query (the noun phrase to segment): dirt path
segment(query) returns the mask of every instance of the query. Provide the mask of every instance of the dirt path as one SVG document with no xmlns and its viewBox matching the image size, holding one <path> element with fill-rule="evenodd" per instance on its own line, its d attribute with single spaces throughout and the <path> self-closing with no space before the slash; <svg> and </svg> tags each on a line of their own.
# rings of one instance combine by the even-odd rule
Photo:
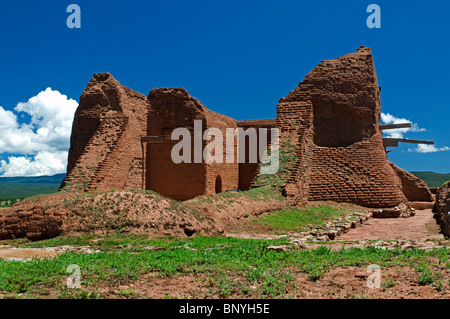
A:
<svg viewBox="0 0 450 319">
<path fill-rule="evenodd" d="M 439 239 L 444 239 L 443 235 L 439 233 L 439 227 L 436 222 L 430 209 L 424 210 L 417 210 L 415 216 L 408 218 L 373 218 L 364 223 L 362 226 L 351 230 L 347 233 L 340 236 L 338 240 L 346 241 L 373 240 L 386 240 L 407 239 L 422 240 L 438 238 Z"/>
</svg>

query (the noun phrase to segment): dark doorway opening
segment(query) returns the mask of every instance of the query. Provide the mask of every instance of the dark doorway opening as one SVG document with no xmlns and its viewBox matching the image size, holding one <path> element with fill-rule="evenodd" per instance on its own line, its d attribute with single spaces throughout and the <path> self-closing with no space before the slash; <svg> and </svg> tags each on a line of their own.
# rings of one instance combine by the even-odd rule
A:
<svg viewBox="0 0 450 319">
<path fill-rule="evenodd" d="M 222 192 L 222 180 L 220 175 L 219 174 L 216 178 L 215 185 L 215 190 L 216 194 Z"/>
</svg>

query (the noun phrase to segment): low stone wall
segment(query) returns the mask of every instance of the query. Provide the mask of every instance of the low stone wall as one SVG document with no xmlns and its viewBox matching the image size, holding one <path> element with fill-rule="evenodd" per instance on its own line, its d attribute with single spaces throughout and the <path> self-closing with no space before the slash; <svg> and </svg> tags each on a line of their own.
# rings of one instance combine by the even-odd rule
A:
<svg viewBox="0 0 450 319">
<path fill-rule="evenodd" d="M 442 233 L 447 237 L 450 237 L 450 183 L 447 183 L 439 188 L 436 195 L 436 202 L 433 210 L 438 216 L 438 220 L 441 226 Z"/>
<path fill-rule="evenodd" d="M 63 222 L 66 216 L 66 211 L 52 208 L 47 210 L 41 205 L 29 205 L 27 206 L 17 206 L 0 211 L 0 240 L 8 239 L 23 238 L 25 237 L 31 240 L 38 240 L 52 238 L 62 233 L 63 229 Z"/>
</svg>

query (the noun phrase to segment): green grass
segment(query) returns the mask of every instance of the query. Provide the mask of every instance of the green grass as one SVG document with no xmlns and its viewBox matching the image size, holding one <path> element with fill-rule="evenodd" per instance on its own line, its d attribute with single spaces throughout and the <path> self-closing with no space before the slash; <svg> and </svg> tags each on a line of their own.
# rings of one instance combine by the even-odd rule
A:
<svg viewBox="0 0 450 319">
<path fill-rule="evenodd" d="M 300 208 L 294 207 L 287 210 L 282 210 L 266 214 L 262 217 L 254 219 L 254 222 L 270 228 L 276 231 L 302 231 L 307 230 L 309 225 L 320 225 L 331 219 L 344 215 L 344 212 L 325 206 L 319 206 L 321 207 Z"/>
<path fill-rule="evenodd" d="M 278 171 L 274 174 L 261 175 L 256 181 L 255 184 L 261 186 L 274 186 L 274 185 L 279 187 L 286 183 L 287 179 L 290 177 L 290 173 L 289 169 L 293 167 L 297 159 L 296 153 L 298 146 L 292 143 L 291 138 L 289 138 L 281 143 L 279 150 L 279 164 Z M 262 165 L 265 166 L 270 165 L 270 163 Z M 270 150 L 267 154 L 270 155 Z"/>
<path fill-rule="evenodd" d="M 365 266 L 376 263 L 381 267 L 426 265 L 437 263 L 449 267 L 450 250 L 442 249 L 429 252 L 417 250 L 406 251 L 396 250 L 381 250 L 373 248 L 332 251 L 325 246 L 312 251 L 291 249 L 285 252 L 276 252 L 267 248 L 271 245 L 290 244 L 283 239 L 269 240 L 241 239 L 222 237 L 199 237 L 182 239 L 178 238 L 151 239 L 144 236 L 117 234 L 103 237 L 97 235 L 57 238 L 36 243 L 29 243 L 22 241 L 21 245 L 30 247 L 43 246 L 52 246 L 56 244 L 89 244 L 104 251 L 89 255 L 77 254 L 72 252 L 63 254 L 54 259 L 34 260 L 27 262 L 11 262 L 0 260 L 0 293 L 14 295 L 25 293 L 25 297 L 35 295 L 44 296 L 52 291 L 62 298 L 99 298 L 98 287 L 107 283 L 121 284 L 141 278 L 145 274 L 151 273 L 155 276 L 202 275 L 208 278 L 211 294 L 227 296 L 247 294 L 271 298 L 283 297 L 295 290 L 294 273 L 305 272 L 313 282 L 318 280 L 334 266 Z M 70 291 L 65 286 L 67 266 L 75 264 L 81 268 L 82 291 Z M 430 284 L 435 277 L 430 278 L 423 268 L 417 268 L 420 284 Z M 132 291 L 123 291 L 119 294 L 127 298 L 134 296 Z M 156 251 L 145 249 L 149 245 L 165 249 Z M 119 243 L 123 248 L 116 248 Z"/>
<path fill-rule="evenodd" d="M 0 207 L 10 207 L 14 204 L 26 198 L 24 197 L 1 197 L 0 200 Z"/>
<path fill-rule="evenodd" d="M 262 187 L 255 188 L 247 191 L 242 192 L 239 194 L 243 194 L 249 198 L 255 200 L 266 200 L 275 199 L 279 201 L 283 201 L 285 200 L 283 196 L 281 194 L 281 190 L 277 187 L 266 186 L 262 186 Z"/>
</svg>

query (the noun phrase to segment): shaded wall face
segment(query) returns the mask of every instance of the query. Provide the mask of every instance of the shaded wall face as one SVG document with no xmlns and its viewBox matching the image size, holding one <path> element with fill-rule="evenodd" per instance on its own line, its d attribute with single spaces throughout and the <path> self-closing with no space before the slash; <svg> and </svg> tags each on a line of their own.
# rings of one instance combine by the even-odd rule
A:
<svg viewBox="0 0 450 319">
<path fill-rule="evenodd" d="M 190 129 L 191 133 L 190 144 L 191 163 L 174 163 L 171 156 L 172 150 L 179 141 L 166 140 L 161 143 L 150 143 L 147 145 L 146 188 L 177 200 L 185 200 L 205 194 L 210 195 L 229 190 L 235 190 L 238 186 L 239 167 L 237 162 L 233 163 L 226 163 L 225 154 L 225 145 L 223 146 L 224 154 L 223 163 L 205 163 L 203 158 L 201 163 L 194 163 L 194 131 Z M 201 148 L 202 153 L 208 143 L 202 139 Z M 170 132 L 167 128 L 163 131 Z"/>
<path fill-rule="evenodd" d="M 72 171 L 76 164 L 77 159 L 78 160 L 88 144 L 91 138 L 97 130 L 100 124 L 100 119 L 95 116 L 89 116 L 89 114 L 84 115 L 76 115 L 72 126 L 71 141 L 69 152 L 68 165 L 67 170 L 68 174 Z"/>
<path fill-rule="evenodd" d="M 194 123 L 195 113 L 186 112 L 182 117 L 179 113 L 171 113 L 164 111 L 151 110 L 149 115 L 147 136 L 164 136 L 164 142 L 148 143 L 146 149 L 146 188 L 168 197 L 178 200 L 184 200 L 205 194 L 206 190 L 206 167 L 205 163 L 194 163 L 194 133 L 193 129 Z M 171 140 L 172 131 L 177 128 L 185 128 L 189 130 L 190 134 L 190 153 L 191 163 L 182 163 L 176 164 L 172 158 L 172 149 L 182 140 Z M 202 141 L 201 147 L 204 148 L 206 142 Z M 205 124 L 205 119 L 201 121 Z"/>
<path fill-rule="evenodd" d="M 329 102 L 318 101 L 313 103 L 315 108 L 314 111 L 314 143 L 319 146 L 334 147 L 345 147 L 370 138 L 377 132 L 374 123 L 375 116 L 369 107 L 354 106 Z"/>
<path fill-rule="evenodd" d="M 197 100 L 191 97 L 184 89 L 178 88 L 171 89 L 156 89 L 151 91 L 148 97 L 150 104 L 147 135 L 152 136 L 167 136 L 163 143 L 149 143 L 146 148 L 146 187 L 168 197 L 179 200 L 184 200 L 206 194 L 214 194 L 218 191 L 222 192 L 238 188 L 238 163 L 226 163 L 226 145 L 223 145 L 223 163 L 206 163 L 203 158 L 203 152 L 207 144 L 213 142 L 202 139 L 207 128 L 217 128 L 221 130 L 224 144 L 226 140 L 226 129 L 236 127 L 234 120 L 208 110 Z M 169 139 L 173 130 L 178 128 L 187 128 L 190 132 L 190 163 L 175 163 L 171 157 L 172 149 L 181 141 Z M 194 120 L 202 120 L 202 129 L 200 138 L 194 136 Z M 201 163 L 195 163 L 194 151 L 199 151 L 202 156 Z M 200 150 L 196 149 L 199 145 Z"/>
<path fill-rule="evenodd" d="M 377 81 L 375 69 L 370 51 L 361 48 L 357 53 L 347 55 L 341 58 L 331 61 L 325 61 L 318 65 L 305 79 L 304 86 L 314 107 L 314 143 L 319 146 L 335 147 L 348 146 L 354 143 L 369 139 L 379 131 L 379 124 L 381 108 L 380 103 L 380 92 Z"/>
<path fill-rule="evenodd" d="M 245 145 L 240 145 L 245 151 L 245 160 L 243 163 L 239 163 L 239 179 L 238 188 L 243 191 L 248 190 L 254 186 L 253 184 L 259 176 L 261 161 L 258 155 L 256 162 L 255 164 L 250 161 L 250 144 L 249 139 L 250 138 L 246 137 Z M 260 137 L 260 129 L 267 129 L 266 139 L 267 143 L 267 148 L 270 148 L 271 140 L 271 128 L 278 128 L 276 119 L 262 119 L 260 120 L 252 120 L 238 121 L 237 123 L 238 127 L 245 131 L 249 129 L 255 129 L 256 133 L 256 150 L 257 154 L 259 154 L 261 151 L 259 143 Z"/>
<path fill-rule="evenodd" d="M 150 143 L 147 145 L 146 160 L 146 188 L 168 197 L 178 200 L 184 200 L 205 194 L 206 190 L 206 167 L 204 163 L 184 163 L 176 164 L 172 161 L 171 154 L 172 148 L 179 142 L 169 140 L 162 143 Z"/>
</svg>

